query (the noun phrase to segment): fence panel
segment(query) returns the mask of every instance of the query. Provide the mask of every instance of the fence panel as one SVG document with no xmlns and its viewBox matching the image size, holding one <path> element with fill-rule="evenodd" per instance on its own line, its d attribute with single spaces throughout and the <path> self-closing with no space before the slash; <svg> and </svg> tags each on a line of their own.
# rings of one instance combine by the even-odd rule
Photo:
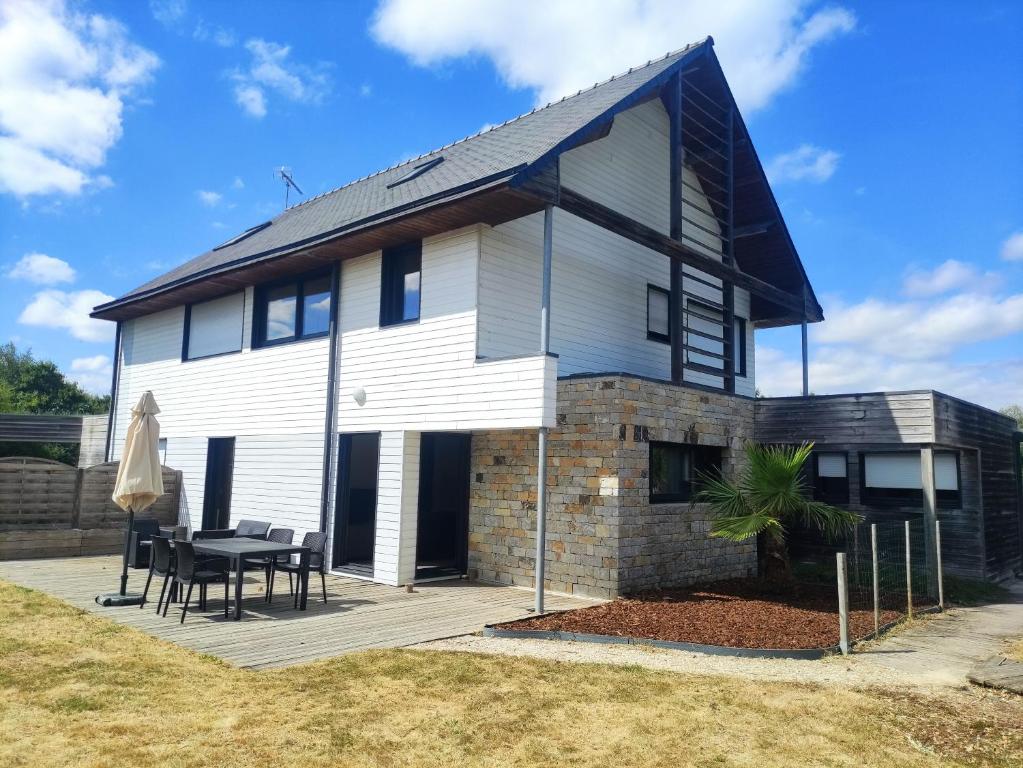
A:
<svg viewBox="0 0 1023 768">
<path fill-rule="evenodd" d="M 54 461 L 34 458 L 5 458 L 0 463 L 0 560 L 110 553 L 117 552 L 122 545 L 126 514 L 110 500 L 119 463 L 113 462 L 80 469 Z M 172 525 L 177 522 L 182 482 L 181 471 L 163 467 L 165 494 L 142 515 L 156 519 L 162 524 Z"/>
</svg>

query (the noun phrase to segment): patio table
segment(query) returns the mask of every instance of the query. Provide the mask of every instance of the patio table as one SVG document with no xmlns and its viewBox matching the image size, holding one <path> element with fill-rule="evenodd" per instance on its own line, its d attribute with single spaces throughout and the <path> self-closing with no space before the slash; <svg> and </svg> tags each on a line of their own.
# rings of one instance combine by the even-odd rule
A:
<svg viewBox="0 0 1023 768">
<path fill-rule="evenodd" d="M 196 552 L 229 559 L 233 562 L 236 574 L 234 606 L 234 620 L 241 620 L 242 587 L 244 576 L 244 561 L 248 558 L 255 559 L 283 555 L 300 554 L 301 575 L 299 579 L 300 610 L 306 610 L 307 602 L 310 549 L 299 545 L 286 544 L 247 538 L 232 538 L 228 539 L 205 539 L 192 542 Z"/>
</svg>

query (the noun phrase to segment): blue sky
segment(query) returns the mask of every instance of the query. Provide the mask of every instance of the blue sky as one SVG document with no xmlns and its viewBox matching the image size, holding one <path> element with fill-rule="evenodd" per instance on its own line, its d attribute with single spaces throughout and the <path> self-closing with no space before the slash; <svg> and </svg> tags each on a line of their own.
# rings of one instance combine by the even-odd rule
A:
<svg viewBox="0 0 1023 768">
<path fill-rule="evenodd" d="M 0 323 L 4 337 L 47 357 L 95 391 L 108 387 L 113 325 L 86 320 L 88 306 L 133 287 L 282 209 L 284 193 L 273 168 L 287 164 L 308 197 L 467 135 L 710 33 L 828 320 L 812 332 L 811 388 L 818 392 L 934 387 L 995 407 L 1023 400 L 1023 11 L 1013 2 L 950 4 L 914 2 L 844 5 L 792 2 L 606 3 L 600 12 L 576 2 L 446 2 L 258 3 L 137 2 L 31 3 L 0 0 Z M 798 333 L 784 330 L 758 333 L 758 385 L 768 394 L 788 394 L 798 389 Z"/>
</svg>

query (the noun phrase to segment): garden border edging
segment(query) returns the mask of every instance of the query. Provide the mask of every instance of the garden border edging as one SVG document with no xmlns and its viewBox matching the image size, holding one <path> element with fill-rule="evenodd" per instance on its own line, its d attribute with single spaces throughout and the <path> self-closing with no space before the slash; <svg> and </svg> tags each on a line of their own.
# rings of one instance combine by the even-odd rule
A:
<svg viewBox="0 0 1023 768">
<path fill-rule="evenodd" d="M 483 631 L 483 637 L 516 639 L 558 640 L 599 644 L 614 644 L 646 646 L 724 656 L 808 660 L 815 660 L 840 653 L 840 649 L 837 645 L 823 648 L 803 649 L 774 649 L 740 648 L 644 638 L 546 630 L 518 630 L 502 629 L 494 625 L 486 625 Z"/>
</svg>

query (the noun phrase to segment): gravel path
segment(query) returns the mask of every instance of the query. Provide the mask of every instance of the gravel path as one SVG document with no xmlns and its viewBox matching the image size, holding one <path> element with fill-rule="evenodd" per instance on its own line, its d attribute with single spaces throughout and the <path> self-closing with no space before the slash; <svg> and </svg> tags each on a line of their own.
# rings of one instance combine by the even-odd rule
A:
<svg viewBox="0 0 1023 768">
<path fill-rule="evenodd" d="M 420 649 L 522 656 L 565 662 L 636 665 L 651 669 L 689 674 L 739 676 L 756 680 L 810 683 L 848 687 L 892 686 L 932 690 L 938 686 L 933 683 L 920 683 L 915 676 L 900 671 L 863 663 L 855 656 L 846 657 L 836 656 L 821 660 L 757 659 L 708 655 L 677 650 L 618 645 L 607 645 L 561 641 L 490 638 L 471 635 L 426 643 L 415 647 Z"/>
<path fill-rule="evenodd" d="M 877 641 L 864 644 L 851 657 L 834 656 L 819 660 L 761 659 L 709 655 L 677 650 L 637 646 L 596 644 L 564 641 L 493 638 L 471 635 L 426 643 L 415 647 L 426 649 L 521 656 L 568 662 L 637 665 L 651 669 L 698 675 L 726 675 L 766 681 L 797 682 L 860 688 L 878 686 L 933 691 L 968 688 L 967 675 L 974 664 L 997 652 L 1007 639 L 1023 636 L 1023 579 L 1007 584 L 1011 595 L 1002 603 L 952 610 L 940 615 L 922 617 Z"/>
</svg>

